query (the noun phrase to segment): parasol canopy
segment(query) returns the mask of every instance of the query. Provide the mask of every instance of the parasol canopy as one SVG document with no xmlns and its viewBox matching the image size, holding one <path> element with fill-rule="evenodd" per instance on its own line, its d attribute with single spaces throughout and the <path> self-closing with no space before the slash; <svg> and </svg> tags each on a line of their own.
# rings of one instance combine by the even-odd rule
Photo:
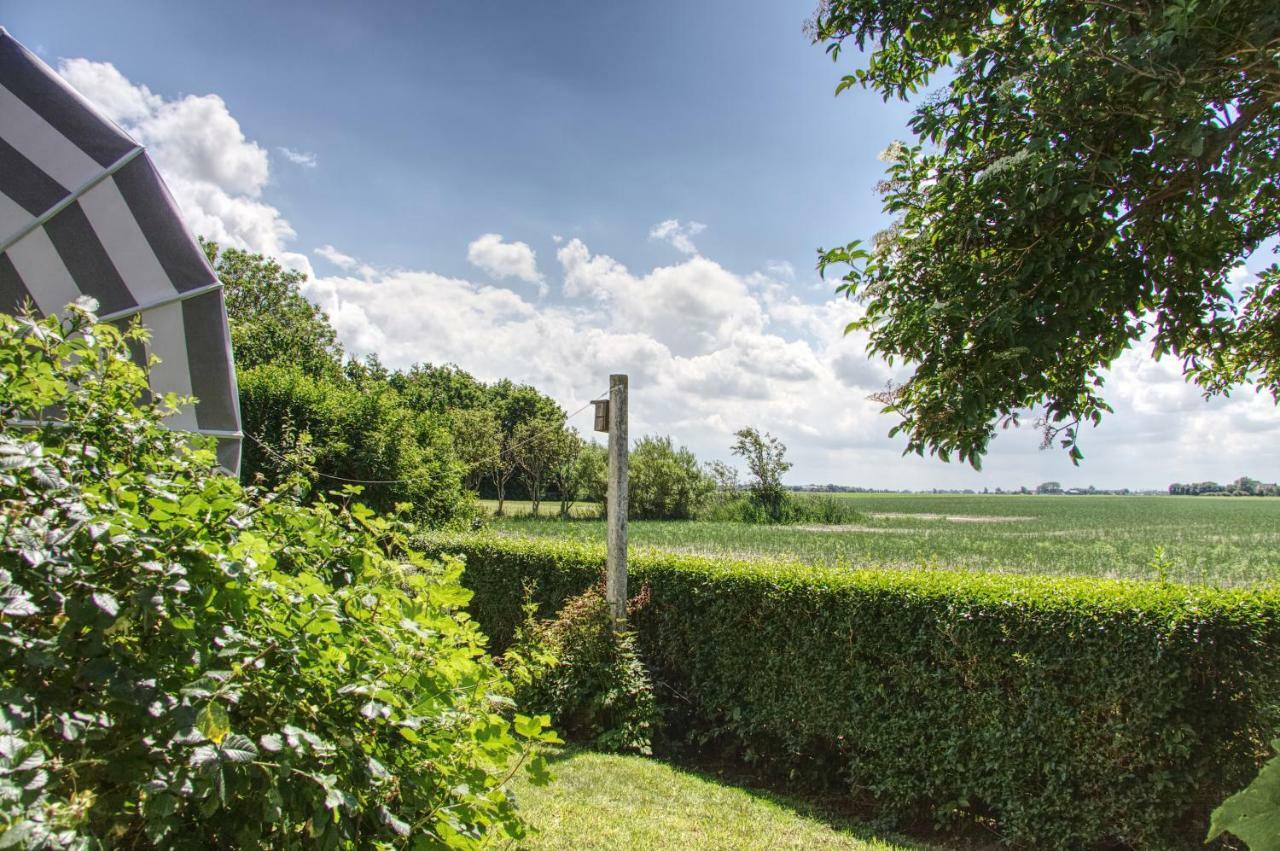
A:
<svg viewBox="0 0 1280 851">
<path fill-rule="evenodd" d="M 176 205 L 144 148 L 98 111 L 40 59 L 0 28 L 0 312 L 15 313 L 28 299 L 42 315 L 57 314 L 82 295 L 97 300 L 102 321 L 121 322 L 138 315 L 152 335 L 142 359 L 154 354 L 161 362 L 148 370 L 152 393 L 197 397 L 197 402 L 166 420 L 168 427 L 217 437 L 219 463 L 238 474 L 241 436 L 237 389 L 221 283 L 186 227 Z"/>
</svg>

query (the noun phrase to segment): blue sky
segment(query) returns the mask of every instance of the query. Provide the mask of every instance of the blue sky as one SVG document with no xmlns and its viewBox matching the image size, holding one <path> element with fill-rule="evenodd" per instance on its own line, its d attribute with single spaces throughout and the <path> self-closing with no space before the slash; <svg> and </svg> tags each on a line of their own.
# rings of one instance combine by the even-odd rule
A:
<svg viewBox="0 0 1280 851">
<path fill-rule="evenodd" d="M 496 2 L 222 3 L 193 15 L 191 3 L 101 2 L 8 2 L 4 26 L 47 59 L 82 56 L 111 62 L 127 77 L 166 97 L 216 91 L 250 137 L 273 151 L 278 145 L 315 154 L 320 169 L 275 169 L 271 199 L 299 232 L 391 266 L 430 267 L 447 275 L 466 272 L 465 245 L 479 233 L 497 230 L 547 250 L 552 233 L 579 237 L 629 265 L 650 265 L 674 258 L 662 245 L 634 239 L 660 220 L 676 218 L 708 223 L 701 250 L 732 268 L 755 268 L 782 259 L 808 274 L 817 248 L 875 229 L 882 216 L 870 189 L 880 173 L 875 154 L 900 133 L 908 110 L 859 91 L 832 98 L 839 69 L 801 33 L 809 2 L 500 3 Z"/>
<path fill-rule="evenodd" d="M 1086 463 L 1074 469 L 1059 452 L 1042 452 L 1033 428 L 1000 435 L 981 475 L 961 465 L 900 456 L 902 441 L 885 437 L 892 424 L 865 396 L 902 374 L 864 356 L 865 339 L 839 333 L 859 308 L 836 299 L 813 271 L 817 247 L 868 237 L 886 224 L 873 189 L 883 167 L 875 155 L 905 134 L 909 108 L 854 89 L 834 99 L 834 86 L 857 60 L 849 53 L 836 65 L 801 32 L 813 2 L 399 2 L 114 3 L 7 0 L 0 23 L 150 148 L 195 232 L 280 257 L 314 276 L 306 293 L 329 312 L 349 352 L 376 353 L 391 366 L 452 360 L 487 380 L 505 376 L 535 383 L 572 411 L 604 387 L 612 370 L 632 373 L 634 433 L 670 433 L 706 458 L 726 456 L 732 430 L 751 423 L 782 436 L 797 464 L 790 479 L 906 488 L 1014 486 L 1055 479 L 1070 485 L 1162 487 L 1172 480 L 1280 478 L 1280 420 L 1270 399 L 1249 392 L 1206 404 L 1171 363 L 1154 364 L 1139 351 L 1121 358 L 1108 380 L 1117 414 L 1085 438 Z"/>
</svg>

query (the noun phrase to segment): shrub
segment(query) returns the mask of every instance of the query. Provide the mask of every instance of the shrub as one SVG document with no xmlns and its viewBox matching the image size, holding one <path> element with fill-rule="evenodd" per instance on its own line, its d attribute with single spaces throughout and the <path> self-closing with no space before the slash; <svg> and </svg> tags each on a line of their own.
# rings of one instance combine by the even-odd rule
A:
<svg viewBox="0 0 1280 851">
<path fill-rule="evenodd" d="M 464 467 L 454 454 L 449 432 L 433 414 L 416 414 L 407 408 L 387 382 L 369 382 L 366 386 L 314 377 L 292 365 L 268 364 L 245 371 L 238 377 L 244 431 L 249 435 L 244 444 L 242 480 L 253 483 L 260 474 L 266 486 L 275 486 L 299 471 L 321 484 L 315 473 L 381 483 L 369 485 L 364 497 L 373 508 L 387 513 L 398 503 L 410 503 L 415 520 L 434 525 L 467 521 L 474 513 L 474 503 L 463 487 Z"/>
<path fill-rule="evenodd" d="M 534 741 L 550 739 L 543 719 L 503 720 L 488 695 L 510 687 L 480 648 L 485 637 L 460 609 L 468 600 L 457 563 L 429 561 L 403 548 L 403 527 L 349 500 L 297 506 L 284 491 L 263 495 L 214 472 L 215 458 L 203 440 L 162 429 L 157 406 L 133 407 L 146 386 L 142 370 L 130 362 L 127 344 L 142 333 L 92 325 L 88 312 L 75 307 L 67 321 L 0 318 L 0 571 L 0 844 L 6 847 L 479 847 L 489 838 L 518 838 L 525 831 L 503 782 Z M 15 418 L 36 419 L 57 415 L 26 431 L 8 425 Z"/>
<path fill-rule="evenodd" d="M 707 502 L 699 514 L 699 519 L 715 522 L 736 522 L 756 524 L 795 524 L 799 523 L 836 524 L 856 523 L 865 519 L 850 500 L 828 494 L 793 494 L 785 491 L 778 494 L 773 505 L 763 504 L 754 493 L 744 492 L 718 494 Z"/>
<path fill-rule="evenodd" d="M 850 794 L 899 823 L 931 822 L 954 830 L 978 823 L 996 830 L 1007 842 L 1052 850 L 1115 846 L 1149 849 L 1197 848 L 1206 831 L 1211 809 L 1255 775 L 1275 720 L 1280 669 L 1280 594 L 1274 591 L 1221 590 L 1166 584 L 931 571 L 858 571 L 780 564 L 719 561 L 655 553 L 631 555 L 632 580 L 650 588 L 651 598 L 632 623 L 659 696 L 678 693 L 689 736 L 714 736 L 746 758 L 787 772 L 799 781 L 843 784 Z M 601 549 L 568 543 L 480 536 L 439 537 L 424 541 L 432 552 L 464 554 L 475 616 L 497 643 L 508 640 L 520 622 L 523 578 L 535 582 L 544 616 L 598 581 L 605 560 Z"/>
<path fill-rule="evenodd" d="M 516 703 L 527 711 L 548 714 L 558 730 L 570 739 L 603 751 L 650 753 L 658 714 L 649 677 L 638 656 L 633 634 L 614 630 L 611 611 L 599 588 L 592 587 L 567 602 L 553 619 L 538 621 L 534 615 L 537 605 L 527 604 L 525 622 L 515 635 L 513 645 L 504 655 L 508 666 L 520 670 L 515 693 Z"/>
<path fill-rule="evenodd" d="M 637 441 L 630 454 L 628 484 L 628 515 L 630 519 L 652 519 L 683 520 L 692 518 L 713 487 L 712 483 L 702 470 L 692 452 L 684 447 L 677 448 L 669 437 L 646 436 Z"/>
</svg>

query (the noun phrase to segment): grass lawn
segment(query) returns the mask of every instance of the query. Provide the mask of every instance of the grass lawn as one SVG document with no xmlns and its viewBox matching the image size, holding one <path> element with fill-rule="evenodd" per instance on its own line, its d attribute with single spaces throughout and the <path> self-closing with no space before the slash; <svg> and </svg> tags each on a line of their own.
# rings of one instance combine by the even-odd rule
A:
<svg viewBox="0 0 1280 851">
<path fill-rule="evenodd" d="M 504 505 L 505 517 L 531 517 L 532 503 L 527 500 L 515 500 L 507 499 Z M 600 516 L 601 508 L 599 504 L 586 502 L 575 502 L 570 509 L 570 516 L 577 518 L 596 518 Z M 559 500 L 544 500 L 540 505 L 540 516 L 554 519 L 559 517 L 560 505 Z M 477 501 L 484 516 L 493 518 L 496 514 L 498 501 L 491 499 L 479 499 Z"/>
<path fill-rule="evenodd" d="M 880 839 L 853 824 L 829 820 L 801 804 L 731 786 L 647 758 L 571 751 L 563 753 L 551 766 L 556 778 L 548 787 L 531 787 L 520 774 L 514 790 L 527 818 L 539 831 L 520 847 L 534 851 L 604 849 L 611 851 L 690 849 L 851 849 L 858 851 L 927 851 L 929 846 Z"/>
</svg>

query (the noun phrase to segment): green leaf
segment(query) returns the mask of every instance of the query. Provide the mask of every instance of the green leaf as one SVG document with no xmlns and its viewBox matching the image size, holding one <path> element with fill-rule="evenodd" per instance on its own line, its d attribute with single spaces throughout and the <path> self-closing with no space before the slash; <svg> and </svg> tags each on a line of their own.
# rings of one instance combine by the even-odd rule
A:
<svg viewBox="0 0 1280 851">
<path fill-rule="evenodd" d="M 196 718 L 196 727 L 204 736 L 216 744 L 220 744 L 230 731 L 230 720 L 228 714 L 220 703 L 212 701 L 205 705 Z"/>
<path fill-rule="evenodd" d="M 1248 787 L 1224 801 L 1212 814 L 1207 842 L 1215 839 L 1225 832 L 1230 832 L 1248 844 L 1250 851 L 1280 851 L 1280 756 L 1276 756 L 1265 764 L 1257 777 Z M 1272 748 L 1280 752 L 1280 739 L 1272 743 Z"/>
<path fill-rule="evenodd" d="M 119 608 L 119 603 L 113 595 L 107 592 L 95 592 L 91 596 L 94 603 L 104 612 L 113 618 L 118 614 Z"/>
<path fill-rule="evenodd" d="M 222 756 L 226 761 L 234 763 L 243 763 L 252 761 L 258 754 L 258 750 L 251 740 L 240 734 L 231 733 L 227 735 L 220 745 L 220 751 Z"/>
</svg>

